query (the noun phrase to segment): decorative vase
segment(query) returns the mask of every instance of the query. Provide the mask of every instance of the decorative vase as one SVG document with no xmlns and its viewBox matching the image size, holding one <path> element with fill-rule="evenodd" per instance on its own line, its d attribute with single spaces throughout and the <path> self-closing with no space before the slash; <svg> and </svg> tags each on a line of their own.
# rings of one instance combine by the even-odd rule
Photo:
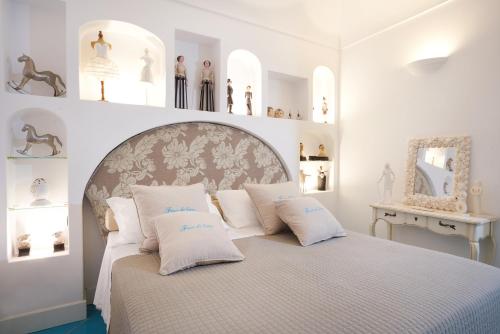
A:
<svg viewBox="0 0 500 334">
<path fill-rule="evenodd" d="M 31 206 L 41 206 L 50 205 L 51 203 L 48 199 L 49 190 L 47 181 L 43 178 L 38 178 L 33 181 L 30 189 L 33 196 L 34 200 L 35 201 L 31 202 Z"/>
</svg>

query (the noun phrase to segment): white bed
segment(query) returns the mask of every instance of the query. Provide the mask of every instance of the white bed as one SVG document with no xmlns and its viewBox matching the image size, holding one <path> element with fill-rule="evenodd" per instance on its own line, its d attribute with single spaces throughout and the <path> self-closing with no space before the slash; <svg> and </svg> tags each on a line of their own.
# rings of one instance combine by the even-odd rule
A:
<svg viewBox="0 0 500 334">
<path fill-rule="evenodd" d="M 110 323 L 111 305 L 110 301 L 111 295 L 111 275 L 113 263 L 117 260 L 125 257 L 140 254 L 139 244 L 123 243 L 120 239 L 118 231 L 108 233 L 107 245 L 104 252 L 94 298 L 94 303 L 97 309 L 102 311 L 101 312 L 102 317 L 108 328 Z M 231 239 L 234 240 L 248 237 L 264 235 L 264 232 L 261 226 L 251 226 L 237 229 L 229 226 L 228 225 L 227 232 Z"/>
</svg>

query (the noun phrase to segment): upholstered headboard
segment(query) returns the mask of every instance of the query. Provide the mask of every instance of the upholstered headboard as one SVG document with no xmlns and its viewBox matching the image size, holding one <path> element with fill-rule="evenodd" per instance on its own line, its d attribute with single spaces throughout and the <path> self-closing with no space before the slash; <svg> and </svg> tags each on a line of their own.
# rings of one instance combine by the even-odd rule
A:
<svg viewBox="0 0 500 334">
<path fill-rule="evenodd" d="M 87 185 L 85 193 L 97 218 L 101 234 L 105 236 L 108 232 L 103 224 L 107 207 L 106 199 L 110 197 L 130 197 L 129 184 L 152 185 L 185 185 L 202 182 L 211 195 L 220 189 L 241 189 L 244 183 L 279 183 L 289 181 L 289 176 L 284 165 L 272 148 L 258 138 L 247 132 L 227 125 L 201 122 L 192 122 L 167 125 L 151 129 L 132 137 L 118 146 L 107 155 L 95 170 Z"/>
</svg>

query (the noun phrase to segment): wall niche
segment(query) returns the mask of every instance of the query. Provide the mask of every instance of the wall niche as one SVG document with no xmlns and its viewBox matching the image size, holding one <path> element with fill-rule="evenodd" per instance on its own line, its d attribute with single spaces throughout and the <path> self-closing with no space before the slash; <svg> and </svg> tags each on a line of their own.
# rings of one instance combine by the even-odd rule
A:
<svg viewBox="0 0 500 334">
<path fill-rule="evenodd" d="M 335 108 L 336 104 L 335 93 L 335 76 L 332 70 L 325 66 L 317 66 L 313 73 L 313 103 L 314 107 L 313 114 L 313 121 L 319 123 L 324 123 L 333 124 L 335 121 Z M 325 116 L 323 109 L 328 109 Z"/>
<path fill-rule="evenodd" d="M 80 99 L 85 100 L 98 101 L 102 100 L 102 82 L 104 82 L 104 95 L 107 102 L 164 107 L 166 86 L 165 75 L 165 47 L 163 42 L 154 34 L 138 26 L 126 22 L 110 20 L 99 20 L 86 23 L 80 27 L 80 60 L 79 65 Z M 96 43 L 93 49 L 91 43 L 99 38 L 99 31 L 101 31 L 105 42 L 110 44 Z"/>
</svg>

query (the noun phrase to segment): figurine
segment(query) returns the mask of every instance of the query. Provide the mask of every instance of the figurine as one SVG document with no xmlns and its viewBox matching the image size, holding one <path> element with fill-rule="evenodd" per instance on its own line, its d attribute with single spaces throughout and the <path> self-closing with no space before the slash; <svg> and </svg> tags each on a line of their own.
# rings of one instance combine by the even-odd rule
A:
<svg viewBox="0 0 500 334">
<path fill-rule="evenodd" d="M 321 157 L 327 157 L 327 154 L 325 146 L 322 144 L 320 144 L 319 147 L 318 155 L 316 156 Z"/>
<path fill-rule="evenodd" d="M 274 119 L 275 115 L 275 112 L 273 108 L 273 107 L 268 106 L 267 109 L 267 116 L 269 117 L 273 117 Z"/>
<path fill-rule="evenodd" d="M 228 113 L 232 114 L 233 100 L 232 96 L 233 92 L 232 83 L 231 79 L 227 79 L 227 105 Z"/>
<path fill-rule="evenodd" d="M 51 203 L 48 199 L 49 190 L 47 181 L 43 178 L 38 178 L 33 181 L 31 186 L 30 189 L 31 193 L 33 196 L 34 200 L 31 204 L 31 206 L 43 206 L 50 205 Z"/>
<path fill-rule="evenodd" d="M 187 88 L 187 81 L 186 68 L 184 64 L 184 59 L 185 59 L 183 55 L 179 55 L 177 58 L 177 62 L 175 68 L 175 108 L 184 109 L 188 109 Z"/>
<path fill-rule="evenodd" d="M 62 143 L 58 137 L 54 135 L 50 134 L 38 135 L 35 128 L 29 124 L 25 124 L 22 129 L 23 132 L 27 132 L 25 149 L 21 150 L 17 150 L 17 152 L 23 155 L 29 155 L 29 151 L 33 144 L 46 144 L 52 148 L 52 152 L 51 156 L 54 156 L 62 152 L 56 148 L 56 141 L 62 149 Z"/>
<path fill-rule="evenodd" d="M 382 181 L 384 181 L 384 190 L 382 203 L 385 204 L 392 204 L 392 193 L 393 187 L 395 180 L 395 175 L 390 166 L 388 163 L 386 163 L 384 169 L 380 178 L 378 181 L 378 185 Z"/>
<path fill-rule="evenodd" d="M 291 110 L 288 115 L 288 119 L 292 119 L 292 115 Z"/>
<path fill-rule="evenodd" d="M 297 111 L 296 119 L 299 120 L 303 119 L 302 118 L 300 114 L 300 111 Z"/>
<path fill-rule="evenodd" d="M 91 41 L 91 46 L 96 52 L 95 56 L 90 60 L 85 69 L 85 72 L 90 74 L 96 77 L 100 81 L 101 85 L 101 100 L 99 101 L 105 102 L 104 81 L 106 79 L 115 78 L 119 78 L 119 70 L 117 66 L 113 61 L 108 58 L 108 51 L 112 50 L 112 45 L 103 39 L 104 37 L 102 31 L 98 31 L 98 39 L 94 41 Z"/>
<path fill-rule="evenodd" d="M 326 191 L 327 176 L 326 171 L 323 170 L 323 166 L 320 166 L 318 173 L 318 190 L 321 191 Z"/>
<path fill-rule="evenodd" d="M 154 61 L 152 57 L 149 56 L 149 51 L 147 48 L 144 50 L 144 54 L 140 59 L 144 61 L 144 65 L 141 73 L 141 77 L 140 81 L 153 84 L 153 80 L 152 65 Z"/>
<path fill-rule="evenodd" d="M 19 236 L 18 235 L 17 240 L 18 255 L 19 257 L 24 256 L 29 256 L 30 252 L 31 245 L 30 238 L 30 234 L 23 234 Z"/>
<path fill-rule="evenodd" d="M 248 116 L 252 116 L 252 94 L 251 87 L 249 84 L 246 88 L 245 95 L 247 110 L 247 114 Z"/>
<path fill-rule="evenodd" d="M 322 109 L 322 113 L 324 118 L 324 122 L 326 125 L 327 121 L 328 107 L 326 99 L 326 97 L 323 97 Z"/>
<path fill-rule="evenodd" d="M 284 111 L 282 109 L 278 108 L 279 109 L 275 109 L 274 112 L 274 117 L 277 118 L 283 118 L 284 114 Z"/>
<path fill-rule="evenodd" d="M 59 231 L 53 234 L 54 238 L 53 247 L 54 252 L 64 251 L 65 249 L 65 237 L 63 231 Z"/>
<path fill-rule="evenodd" d="M 470 200 L 471 204 L 471 212 L 476 215 L 478 215 L 482 213 L 482 201 L 483 187 L 481 182 L 480 181 L 476 181 L 471 185 L 470 192 L 471 196 Z"/>
<path fill-rule="evenodd" d="M 307 178 L 307 177 L 311 176 L 309 174 L 305 174 L 304 170 L 301 169 L 299 175 L 299 182 L 301 190 L 303 193 L 306 192 L 306 188 L 305 186 Z"/>
<path fill-rule="evenodd" d="M 215 111 L 214 102 L 214 73 L 211 67 L 211 63 L 208 59 L 203 62 L 203 68 L 201 72 L 201 84 L 200 82 L 201 89 L 200 104 L 199 109 L 205 111 L 211 111 L 211 112 Z"/>
<path fill-rule="evenodd" d="M 21 93 L 25 93 L 23 89 L 26 84 L 31 80 L 44 82 L 53 88 L 54 92 L 54 97 L 64 96 L 66 87 L 64 82 L 61 77 L 57 74 L 50 71 L 37 71 L 33 59 L 24 54 L 18 58 L 18 62 L 24 62 L 25 64 L 22 73 L 23 77 L 20 83 L 16 85 L 12 80 L 8 82 L 9 86 Z M 63 88 L 61 89 L 59 88 L 58 83 Z"/>
<path fill-rule="evenodd" d="M 299 146 L 300 148 L 300 161 L 306 161 L 307 159 L 304 152 L 304 146 L 302 142 L 301 141 Z"/>
</svg>

